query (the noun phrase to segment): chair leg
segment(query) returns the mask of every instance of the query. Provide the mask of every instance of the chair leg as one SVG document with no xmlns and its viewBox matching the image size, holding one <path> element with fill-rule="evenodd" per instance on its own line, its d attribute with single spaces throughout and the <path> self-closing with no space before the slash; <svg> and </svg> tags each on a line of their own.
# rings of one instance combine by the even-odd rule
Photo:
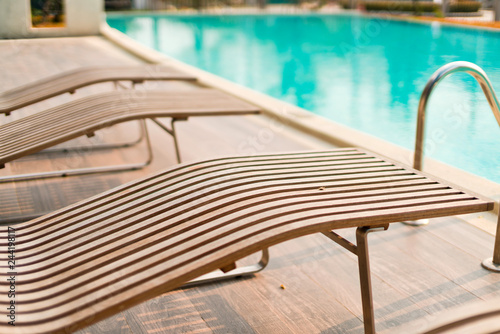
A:
<svg viewBox="0 0 500 334">
<path fill-rule="evenodd" d="M 145 120 L 142 120 L 142 125 L 145 136 L 148 155 L 147 160 L 141 163 L 129 164 L 115 165 L 111 166 L 93 167 L 56 171 L 36 173 L 15 175 L 0 177 L 0 183 L 10 182 L 14 182 L 48 178 L 90 174 L 137 170 L 141 169 L 147 166 L 151 163 L 153 156 L 151 144 Z"/>
<path fill-rule="evenodd" d="M 175 129 L 175 122 L 180 121 L 185 121 L 189 118 L 186 117 L 182 118 L 172 118 L 171 121 L 171 127 L 170 129 L 161 122 L 154 118 L 152 118 L 152 121 L 156 124 L 162 129 L 166 132 L 171 135 L 174 141 L 175 151 L 178 164 L 179 163 L 181 163 L 180 151 L 178 143 L 178 140 Z"/>
<path fill-rule="evenodd" d="M 268 265 L 269 259 L 269 253 L 268 249 L 262 249 L 262 255 L 260 261 L 256 264 L 234 269 L 225 273 L 219 270 L 201 276 L 184 284 L 179 288 L 185 288 L 207 283 L 211 283 L 223 280 L 239 277 L 248 276 L 256 273 L 264 269 Z"/>
<path fill-rule="evenodd" d="M 499 213 L 498 218 L 496 233 L 495 242 L 494 246 L 493 257 L 486 259 L 482 262 L 482 266 L 486 269 L 495 272 L 500 273 L 500 215 Z"/>
<path fill-rule="evenodd" d="M 357 246 L 358 265 L 360 280 L 364 326 L 365 334 L 371 333 L 375 333 L 375 323 L 372 292 L 370 268 L 368 246 L 367 237 L 369 232 L 380 231 L 380 228 L 374 229 L 367 227 L 358 227 L 356 232 Z"/>
<path fill-rule="evenodd" d="M 175 129 L 175 122 L 178 120 L 174 118 L 171 122 L 172 137 L 173 137 L 176 154 L 177 162 L 180 163 L 181 163 L 181 159 L 179 147 L 178 140 Z"/>
<path fill-rule="evenodd" d="M 368 245 L 367 239 L 368 233 L 386 230 L 388 229 L 388 225 L 376 227 L 365 226 L 356 228 L 356 246 L 336 233 L 332 231 L 323 232 L 324 235 L 354 254 L 358 256 L 358 264 L 362 302 L 364 329 L 366 334 L 375 334 L 375 326 L 371 280 Z"/>
</svg>

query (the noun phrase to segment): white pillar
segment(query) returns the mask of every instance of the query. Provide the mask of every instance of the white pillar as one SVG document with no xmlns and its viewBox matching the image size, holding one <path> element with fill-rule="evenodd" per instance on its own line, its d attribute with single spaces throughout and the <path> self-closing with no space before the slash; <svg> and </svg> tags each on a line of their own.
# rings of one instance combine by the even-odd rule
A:
<svg viewBox="0 0 500 334">
<path fill-rule="evenodd" d="M 442 12 L 444 16 L 446 16 L 449 10 L 449 0 L 442 0 Z"/>
<path fill-rule="evenodd" d="M 97 35 L 100 31 L 100 26 L 104 17 L 104 0 L 64 0 L 65 26 L 54 28 L 36 28 L 32 27 L 31 18 L 31 9 L 30 0 L 10 0 L 2 2 L 2 8 L 0 11 L 0 38 L 21 38 L 44 37 L 61 37 L 70 36 Z"/>
<path fill-rule="evenodd" d="M 496 21 L 500 21 L 500 0 L 494 0 L 493 3 L 493 7 L 495 15 L 494 16 L 494 20 Z"/>
<path fill-rule="evenodd" d="M 147 6 L 147 1 L 145 0 L 133 0 L 132 7 L 135 9 L 144 10 L 142 9 L 147 9 L 146 4 Z"/>
</svg>

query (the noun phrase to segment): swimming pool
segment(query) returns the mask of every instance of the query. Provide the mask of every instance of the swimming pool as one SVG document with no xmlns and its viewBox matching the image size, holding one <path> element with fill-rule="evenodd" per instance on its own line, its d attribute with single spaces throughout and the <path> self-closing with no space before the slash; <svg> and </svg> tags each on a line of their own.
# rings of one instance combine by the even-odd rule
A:
<svg viewBox="0 0 500 334">
<path fill-rule="evenodd" d="M 448 62 L 460 60 L 474 62 L 486 71 L 495 89 L 500 93 L 500 32 L 445 26 L 437 24 L 423 24 L 354 15 L 237 15 L 221 16 L 199 15 L 114 15 L 107 18 L 108 24 L 136 40 L 165 54 L 238 83 L 301 107 L 345 125 L 371 134 L 407 148 L 413 149 L 418 100 L 425 84 L 434 71 Z M 466 74 L 455 74 L 443 81 L 434 92 L 428 108 L 426 155 L 462 169 L 500 183 L 500 130 L 481 90 L 475 80 Z"/>
</svg>

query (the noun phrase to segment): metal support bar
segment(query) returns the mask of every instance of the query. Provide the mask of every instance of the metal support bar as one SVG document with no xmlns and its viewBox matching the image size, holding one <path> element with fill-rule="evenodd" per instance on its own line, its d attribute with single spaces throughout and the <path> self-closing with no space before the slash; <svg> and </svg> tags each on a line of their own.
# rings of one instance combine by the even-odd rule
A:
<svg viewBox="0 0 500 334">
<path fill-rule="evenodd" d="M 170 129 L 162 123 L 153 117 L 152 120 L 154 122 L 162 129 L 173 137 L 176 155 L 177 161 L 179 163 L 181 163 L 180 151 L 176 134 L 175 127 L 174 125 L 176 121 L 185 121 L 189 118 L 186 117 L 180 118 L 175 117 L 171 119 L 171 127 Z"/>
<path fill-rule="evenodd" d="M 106 144 L 96 144 L 88 146 L 83 146 L 64 148 L 51 148 L 40 151 L 32 154 L 55 153 L 59 153 L 61 152 L 66 153 L 72 151 L 100 150 L 103 149 L 103 150 L 121 148 L 126 148 L 134 146 L 142 142 L 144 138 L 144 133 L 142 123 L 141 125 L 139 120 L 139 127 L 140 133 L 139 138 L 133 141 L 124 143 Z M 131 80 L 132 87 L 128 87 L 119 81 L 113 81 L 115 90 L 121 88 L 125 90 L 134 89 L 136 83 L 142 83 L 144 80 Z M 74 94 L 76 91 L 70 91 L 69 94 Z"/>
<path fill-rule="evenodd" d="M 139 120 L 139 137 L 135 140 L 128 142 L 123 143 L 101 144 L 95 144 L 87 146 L 68 147 L 60 148 L 53 148 L 45 149 L 39 152 L 33 153 L 34 154 L 57 153 L 67 153 L 76 151 L 76 152 L 80 151 L 101 150 L 105 150 L 123 148 L 128 148 L 137 145 L 143 141 L 145 137 L 144 130 L 143 126 Z"/>
<path fill-rule="evenodd" d="M 323 232 L 323 236 L 324 235 L 341 246 L 349 251 L 354 254 L 357 255 L 357 249 L 356 245 L 352 243 L 338 234 L 332 231 L 327 231 L 329 232 Z"/>
<path fill-rule="evenodd" d="M 500 273 L 500 215 L 499 213 L 497 224 L 496 234 L 493 255 L 493 257 L 486 259 L 482 262 L 482 266 L 486 269 L 490 270 L 491 271 Z"/>
<path fill-rule="evenodd" d="M 98 167 L 91 167 L 58 171 L 25 174 L 0 177 L 0 183 L 24 181 L 47 178 L 62 177 L 78 175 L 113 172 L 135 170 L 141 169 L 149 165 L 152 161 L 153 155 L 151 144 L 145 120 L 142 121 L 143 130 L 145 134 L 148 156 L 146 161 L 142 163 L 117 165 Z"/>
<path fill-rule="evenodd" d="M 256 264 L 234 269 L 225 273 L 219 270 L 201 276 L 184 284 L 179 288 L 184 288 L 207 283 L 211 283 L 223 280 L 251 275 L 260 271 L 264 269 L 268 265 L 269 261 L 269 251 L 267 248 L 262 250 L 262 255 L 260 261 Z"/>
<path fill-rule="evenodd" d="M 323 232 L 324 235 L 354 254 L 358 256 L 358 265 L 360 280 L 361 294 L 362 300 L 363 318 L 365 334 L 375 334 L 375 326 L 372 291 L 369 257 L 368 244 L 367 237 L 368 233 L 386 230 L 388 229 L 389 225 L 382 225 L 384 226 L 372 227 L 368 226 L 358 227 L 356 231 L 356 246 L 336 233 L 332 231 Z"/>
</svg>

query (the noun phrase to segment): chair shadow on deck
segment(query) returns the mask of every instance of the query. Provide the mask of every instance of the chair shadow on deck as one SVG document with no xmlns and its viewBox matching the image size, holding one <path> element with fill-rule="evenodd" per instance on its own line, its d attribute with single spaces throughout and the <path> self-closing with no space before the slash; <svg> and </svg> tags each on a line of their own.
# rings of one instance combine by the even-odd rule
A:
<svg viewBox="0 0 500 334">
<path fill-rule="evenodd" d="M 119 178 L 114 176 L 103 178 L 99 178 L 83 176 L 79 178 L 72 178 L 61 180 L 57 179 L 49 180 L 42 184 L 33 184 L 33 182 L 17 183 L 15 187 L 3 187 L 0 191 L 0 224 L 26 221 L 38 217 L 42 213 L 46 214 L 61 208 L 103 192 L 118 186 L 122 183 Z"/>
</svg>

